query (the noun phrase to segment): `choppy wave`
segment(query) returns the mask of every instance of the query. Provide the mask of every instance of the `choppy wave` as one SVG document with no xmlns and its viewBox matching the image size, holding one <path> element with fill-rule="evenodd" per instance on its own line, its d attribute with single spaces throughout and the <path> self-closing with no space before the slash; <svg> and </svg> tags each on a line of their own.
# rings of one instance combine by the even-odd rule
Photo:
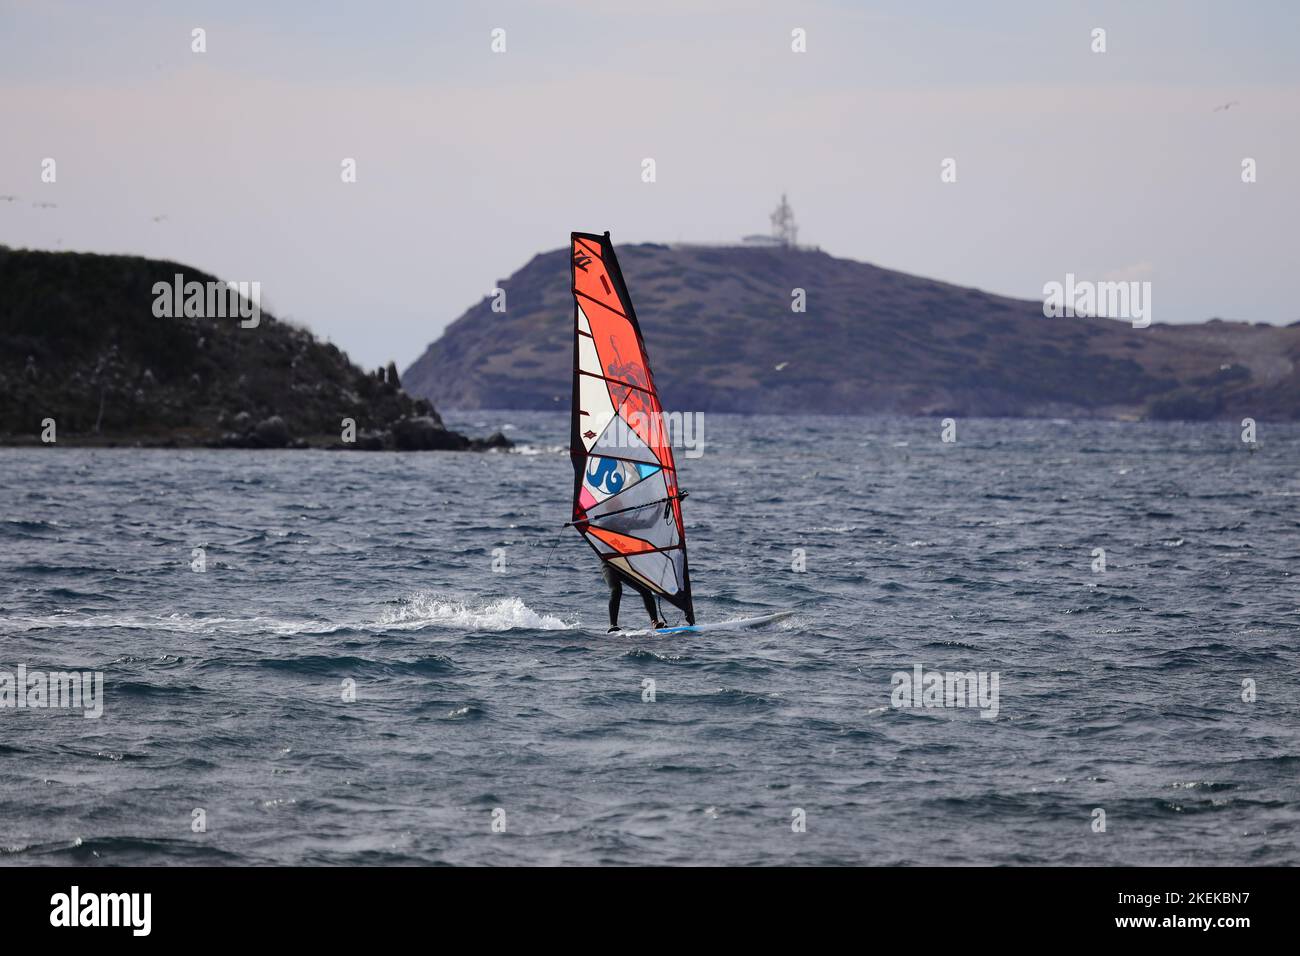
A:
<svg viewBox="0 0 1300 956">
<path fill-rule="evenodd" d="M 523 629 L 554 631 L 571 629 L 576 626 L 555 616 L 536 612 L 517 597 L 507 597 L 485 601 L 466 601 L 448 600 L 433 592 L 423 592 L 402 601 L 398 607 L 384 613 L 375 624 L 387 630 L 408 630 L 435 627 L 464 631 L 504 631 Z"/>
</svg>

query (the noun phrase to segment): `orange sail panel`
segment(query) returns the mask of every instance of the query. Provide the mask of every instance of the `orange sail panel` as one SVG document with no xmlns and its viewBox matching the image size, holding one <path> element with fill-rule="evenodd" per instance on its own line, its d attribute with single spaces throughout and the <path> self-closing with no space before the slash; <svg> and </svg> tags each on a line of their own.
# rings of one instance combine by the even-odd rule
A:
<svg viewBox="0 0 1300 956">
<path fill-rule="evenodd" d="M 683 609 L 688 623 L 694 623 L 684 530 L 675 464 L 642 334 L 608 233 L 601 235 L 574 232 L 571 237 L 571 270 L 574 305 L 574 361 L 572 402 L 571 453 L 575 474 L 572 522 L 597 555 L 629 583 Z"/>
</svg>

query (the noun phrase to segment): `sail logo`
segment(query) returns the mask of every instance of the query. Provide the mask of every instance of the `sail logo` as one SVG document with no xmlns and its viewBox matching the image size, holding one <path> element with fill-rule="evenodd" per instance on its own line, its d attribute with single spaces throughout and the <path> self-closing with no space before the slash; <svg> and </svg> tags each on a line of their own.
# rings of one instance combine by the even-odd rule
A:
<svg viewBox="0 0 1300 956">
<path fill-rule="evenodd" d="M 615 337 L 611 335 L 609 339 L 615 358 L 606 364 L 604 373 L 608 376 L 610 395 L 616 408 L 628 408 L 631 415 L 652 415 L 653 408 L 649 400 L 650 392 L 649 383 L 638 361 L 623 360 Z"/>
<path fill-rule="evenodd" d="M 999 672 L 944 672 L 933 670 L 926 672 L 921 664 L 915 664 L 911 672 L 895 672 L 891 677 L 891 706 L 896 709 L 961 708 L 979 708 L 981 719 L 996 719 L 999 711 Z"/>
<path fill-rule="evenodd" d="M 1151 281 L 1110 281 L 1096 282 L 1076 279 L 1075 273 L 1066 273 L 1065 282 L 1049 281 L 1043 287 L 1043 315 L 1048 318 L 1063 317 L 1097 317 L 1129 320 L 1134 328 L 1147 328 L 1151 322 Z"/>
<path fill-rule="evenodd" d="M 614 459 L 593 457 L 587 475 L 588 482 L 596 489 L 605 491 L 609 495 L 617 494 L 624 485 L 625 477 L 620 466 L 620 462 Z"/>
<path fill-rule="evenodd" d="M 102 672 L 28 671 L 26 665 L 18 665 L 16 672 L 0 671 L 0 709 L 67 709 L 82 710 L 85 719 L 99 719 L 103 713 L 103 690 L 104 676 Z"/>
<path fill-rule="evenodd" d="M 607 375 L 620 381 L 616 385 L 625 382 L 640 389 L 648 390 L 648 383 L 642 372 L 640 364 L 635 361 L 624 361 L 618 347 L 617 339 L 610 335 L 610 346 L 615 354 L 615 359 L 609 362 L 606 368 Z M 624 392 L 630 387 L 625 385 Z"/>
<path fill-rule="evenodd" d="M 56 893 L 51 898 L 50 925 L 59 928 L 94 927 L 128 927 L 136 937 L 148 936 L 151 931 L 151 893 L 82 893 L 77 885 L 73 885 L 68 893 Z"/>
<path fill-rule="evenodd" d="M 256 328 L 260 323 L 260 282 L 184 281 L 184 274 L 176 273 L 171 284 L 163 281 L 156 282 L 151 289 L 154 295 L 153 316 L 160 318 L 240 318 L 241 328 Z"/>
</svg>

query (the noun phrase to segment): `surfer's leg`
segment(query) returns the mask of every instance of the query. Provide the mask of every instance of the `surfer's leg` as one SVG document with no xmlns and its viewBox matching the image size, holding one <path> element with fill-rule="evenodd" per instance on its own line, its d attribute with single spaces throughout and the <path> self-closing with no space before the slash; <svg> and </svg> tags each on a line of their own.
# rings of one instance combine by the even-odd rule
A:
<svg viewBox="0 0 1300 956">
<path fill-rule="evenodd" d="M 641 591 L 640 593 L 647 612 L 653 625 L 657 627 L 662 624 L 658 614 L 658 609 L 654 598 L 648 591 Z"/>
<path fill-rule="evenodd" d="M 610 590 L 609 607 L 610 626 L 611 631 L 617 628 L 617 623 L 622 591 L 622 584 L 619 577 L 607 562 L 602 561 L 601 571 L 602 578 Z"/>
<path fill-rule="evenodd" d="M 617 627 L 619 611 L 622 593 L 622 583 L 615 577 L 610 584 L 609 613 L 610 623 L 611 627 Z"/>
</svg>

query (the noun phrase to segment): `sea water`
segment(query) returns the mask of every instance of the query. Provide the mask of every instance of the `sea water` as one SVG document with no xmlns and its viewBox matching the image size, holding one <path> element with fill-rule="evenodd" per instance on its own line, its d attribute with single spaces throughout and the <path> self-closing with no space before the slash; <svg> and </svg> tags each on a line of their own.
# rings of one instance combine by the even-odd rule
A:
<svg viewBox="0 0 1300 956">
<path fill-rule="evenodd" d="M 9 863 L 910 864 L 1300 864 L 1300 427 L 1262 423 L 1252 446 L 1233 423 L 1184 425 L 960 420 L 946 443 L 939 420 L 707 416 L 704 455 L 679 462 L 698 619 L 711 622 L 795 607 L 795 616 L 760 630 L 672 637 L 605 635 L 606 592 L 594 556 L 565 523 L 572 486 L 565 415 L 479 412 L 448 416 L 451 425 L 480 434 L 504 426 L 520 446 L 513 453 L 361 453 L 40 448 L 0 451 L 0 675 L 102 674 L 101 715 L 73 706 L 16 706 L 17 684 L 0 704 L 0 861 Z M 643 627 L 641 602 L 624 598 L 623 624 Z M 973 680 L 970 699 L 949 695 L 951 675 Z"/>
</svg>

